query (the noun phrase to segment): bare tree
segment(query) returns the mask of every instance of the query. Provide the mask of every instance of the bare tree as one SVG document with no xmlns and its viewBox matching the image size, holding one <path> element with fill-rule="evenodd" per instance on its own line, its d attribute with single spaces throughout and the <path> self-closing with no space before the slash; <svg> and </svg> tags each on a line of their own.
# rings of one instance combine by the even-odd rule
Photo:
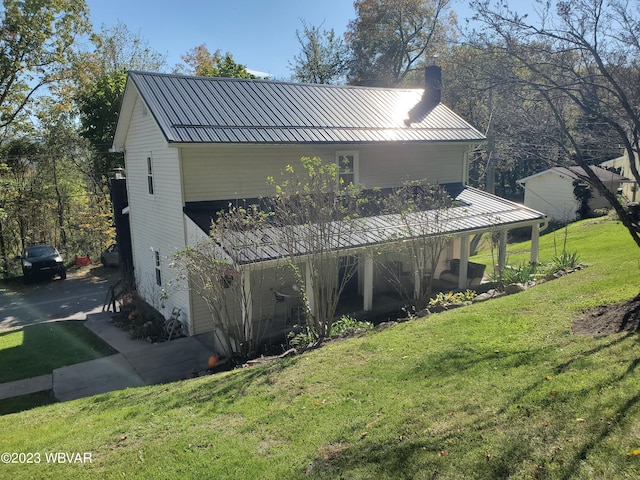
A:
<svg viewBox="0 0 640 480">
<path fill-rule="evenodd" d="M 638 87 L 640 76 L 638 61 L 640 50 L 639 26 L 640 16 L 637 1 L 631 9 L 628 1 L 575 0 L 571 2 L 537 3 L 538 22 L 511 11 L 502 3 L 494 6 L 488 1 L 472 1 L 477 20 L 484 24 L 484 29 L 474 37 L 486 46 L 499 49 L 516 59 L 517 77 L 523 92 L 529 92 L 528 102 L 543 102 L 550 107 L 564 139 L 562 146 L 566 155 L 585 170 L 589 181 L 612 206 L 638 246 L 640 242 L 639 228 L 613 192 L 609 191 L 590 167 L 591 151 L 595 135 L 600 144 L 607 145 L 607 136 L 613 134 L 630 159 L 631 170 L 635 180 L 640 183 L 637 161 L 640 150 L 640 93 Z M 596 128 L 583 128 L 586 121 L 589 126 L 605 126 L 599 135 Z"/>
<path fill-rule="evenodd" d="M 255 258 L 260 258 L 260 241 L 251 242 L 250 238 L 261 239 L 260 232 L 267 227 L 266 216 L 257 206 L 241 207 L 231 205 L 228 211 L 219 213 L 217 220 L 212 224 L 210 237 L 176 254 L 173 265 L 179 272 L 178 281 L 188 281 L 189 288 L 197 294 L 207 306 L 214 324 L 216 336 L 223 346 L 226 355 L 242 361 L 256 351 L 262 341 L 268 327 L 259 296 L 253 294 L 260 291 L 264 277 L 265 267 L 259 262 L 250 263 L 245 261 L 246 257 L 238 255 L 240 246 L 244 252 L 251 251 Z"/>
<path fill-rule="evenodd" d="M 380 257 L 383 261 L 379 262 L 388 279 L 408 302 L 410 307 L 418 310 L 427 305 L 433 281 L 433 276 L 440 261 L 443 252 L 452 238 L 444 232 L 444 225 L 450 216 L 450 207 L 454 203 L 443 187 L 430 184 L 424 181 L 407 181 L 403 186 L 396 189 L 383 200 L 385 213 L 396 216 L 398 228 L 387 239 L 391 246 L 387 250 L 409 260 L 412 291 L 407 291 L 407 286 L 403 280 L 405 273 L 394 263 L 385 261 L 384 256 Z"/>
<path fill-rule="evenodd" d="M 273 199 L 273 222 L 278 229 L 279 245 L 296 275 L 300 290 L 305 293 L 304 300 L 307 311 L 307 324 L 312 335 L 319 341 L 329 335 L 340 296 L 356 269 L 356 265 L 342 260 L 347 255 L 357 255 L 359 227 L 355 220 L 360 188 L 344 180 L 344 169 L 339 169 L 336 163 L 323 163 L 320 158 L 301 158 L 301 169 L 288 166 L 282 176 L 282 181 L 278 184 L 273 177 L 268 180 L 275 186 L 275 195 Z"/>
</svg>

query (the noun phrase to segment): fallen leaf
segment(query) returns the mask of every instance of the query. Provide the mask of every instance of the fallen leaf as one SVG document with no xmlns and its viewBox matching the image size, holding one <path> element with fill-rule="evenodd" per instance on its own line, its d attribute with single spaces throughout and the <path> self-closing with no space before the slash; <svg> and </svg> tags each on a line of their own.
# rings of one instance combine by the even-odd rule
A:
<svg viewBox="0 0 640 480">
<path fill-rule="evenodd" d="M 544 378 L 548 381 L 552 380 L 553 377 L 548 375 Z"/>
<path fill-rule="evenodd" d="M 585 421 L 585 419 L 583 418 L 578 418 L 575 420 L 579 423 L 584 423 Z"/>
<path fill-rule="evenodd" d="M 440 451 L 438 454 L 439 457 L 443 457 L 449 454 L 448 453 L 447 451 Z"/>
<path fill-rule="evenodd" d="M 369 432 L 363 432 L 361 435 L 361 439 L 362 439 L 366 437 L 367 437 L 368 433 Z"/>
<path fill-rule="evenodd" d="M 640 449 L 635 449 L 630 452 L 627 453 L 627 456 L 639 456 L 640 454 Z"/>
</svg>

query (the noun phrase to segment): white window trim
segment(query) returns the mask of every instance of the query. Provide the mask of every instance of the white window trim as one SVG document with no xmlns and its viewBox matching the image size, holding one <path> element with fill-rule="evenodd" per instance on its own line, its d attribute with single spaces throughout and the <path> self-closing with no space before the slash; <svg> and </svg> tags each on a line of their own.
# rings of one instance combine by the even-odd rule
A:
<svg viewBox="0 0 640 480">
<path fill-rule="evenodd" d="M 146 171 L 147 187 L 147 193 L 150 197 L 154 197 L 156 189 L 156 183 L 154 177 L 154 172 L 153 157 L 151 153 L 146 156 L 145 167 Z"/>
<path fill-rule="evenodd" d="M 335 160 L 338 167 L 338 178 L 340 175 L 340 158 L 346 156 L 353 156 L 354 160 L 353 164 L 354 186 L 359 184 L 359 150 L 346 150 L 344 151 L 336 151 L 336 155 Z"/>
</svg>

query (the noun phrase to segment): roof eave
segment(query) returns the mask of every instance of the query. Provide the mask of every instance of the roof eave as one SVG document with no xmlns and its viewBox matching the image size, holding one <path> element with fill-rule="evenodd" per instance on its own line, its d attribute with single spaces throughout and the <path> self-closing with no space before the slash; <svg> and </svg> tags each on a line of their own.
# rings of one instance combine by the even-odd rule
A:
<svg viewBox="0 0 640 480">
<path fill-rule="evenodd" d="M 140 94 L 132 81 L 130 76 L 128 76 L 122 101 L 119 113 L 118 114 L 118 119 L 111 149 L 109 150 L 112 152 L 123 152 L 125 149 L 125 145 L 129 129 L 135 106 L 135 100 Z"/>
</svg>

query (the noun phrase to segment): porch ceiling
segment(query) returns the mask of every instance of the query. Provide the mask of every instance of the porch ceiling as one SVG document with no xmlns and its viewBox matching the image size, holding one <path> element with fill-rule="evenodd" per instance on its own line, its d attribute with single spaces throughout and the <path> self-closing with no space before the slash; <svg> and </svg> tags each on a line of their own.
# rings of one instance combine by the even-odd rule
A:
<svg viewBox="0 0 640 480">
<path fill-rule="evenodd" d="M 544 214 L 507 200 L 471 187 L 465 187 L 455 198 L 457 206 L 441 211 L 424 211 L 411 214 L 407 221 L 403 221 L 399 215 L 381 215 L 358 219 L 346 222 L 336 222 L 329 227 L 330 233 L 318 234 L 317 238 L 326 239 L 323 248 L 331 250 L 349 250 L 393 243 L 423 236 L 454 235 L 531 225 L 537 222 L 542 222 L 547 218 Z M 296 249 L 295 256 L 303 256 L 309 254 L 313 249 L 313 240 L 309 240 L 308 229 L 318 227 L 310 226 L 298 226 L 290 228 L 285 232 L 283 228 L 270 226 L 257 231 L 237 232 L 222 246 L 238 263 L 247 264 L 280 259 L 289 255 L 284 245 L 294 244 Z"/>
</svg>

